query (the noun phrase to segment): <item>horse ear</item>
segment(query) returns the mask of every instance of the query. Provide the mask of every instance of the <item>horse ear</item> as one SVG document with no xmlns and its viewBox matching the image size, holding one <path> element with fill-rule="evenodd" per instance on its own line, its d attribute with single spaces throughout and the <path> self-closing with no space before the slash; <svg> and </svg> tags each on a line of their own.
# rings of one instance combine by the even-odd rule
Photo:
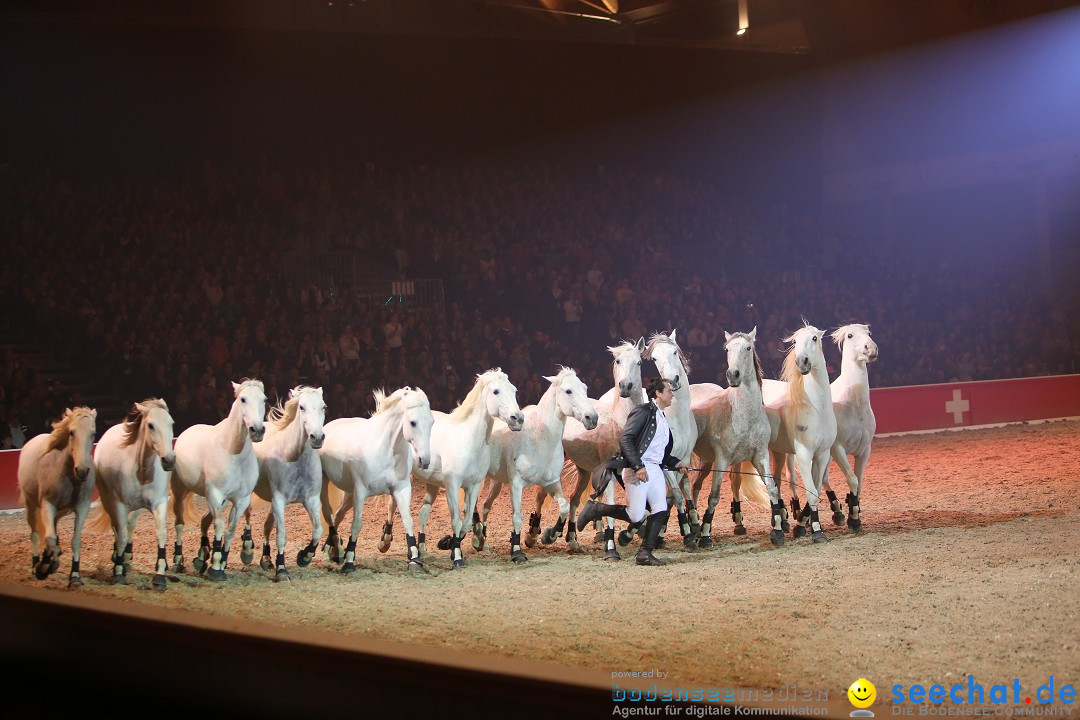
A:
<svg viewBox="0 0 1080 720">
<path fill-rule="evenodd" d="M 69 417 L 72 413 L 72 412 L 71 408 L 65 408 L 64 415 L 63 413 L 62 419 L 65 419 Z"/>
<path fill-rule="evenodd" d="M 556 376 L 542 376 L 544 380 L 548 381 L 549 383 L 554 384 L 557 378 Z"/>
<path fill-rule="evenodd" d="M 298 395 L 296 388 L 292 388 L 289 392 L 289 399 L 293 399 L 297 397 Z"/>
<path fill-rule="evenodd" d="M 725 331 L 724 330 L 725 340 L 726 342 L 730 342 L 732 336 L 729 332 Z"/>
<path fill-rule="evenodd" d="M 95 409 L 91 409 L 91 415 L 96 421 L 97 415 L 97 410 Z"/>
<path fill-rule="evenodd" d="M 234 392 L 234 394 L 239 390 L 240 386 L 239 384 L 235 382 L 231 382 Z"/>
<path fill-rule="evenodd" d="M 673 328 L 669 336 L 669 338 L 673 341 L 677 340 L 676 339 L 676 330 L 677 329 Z"/>
<path fill-rule="evenodd" d="M 136 410 L 141 414 L 145 415 L 148 411 L 148 406 L 144 403 L 136 402 L 135 405 Z"/>
<path fill-rule="evenodd" d="M 644 337 L 642 335 L 637 343 L 637 349 L 639 353 L 644 352 L 646 345 Z"/>
<path fill-rule="evenodd" d="M 757 340 L 756 339 L 756 326 L 754 326 L 754 328 L 748 334 L 752 342 Z"/>
</svg>

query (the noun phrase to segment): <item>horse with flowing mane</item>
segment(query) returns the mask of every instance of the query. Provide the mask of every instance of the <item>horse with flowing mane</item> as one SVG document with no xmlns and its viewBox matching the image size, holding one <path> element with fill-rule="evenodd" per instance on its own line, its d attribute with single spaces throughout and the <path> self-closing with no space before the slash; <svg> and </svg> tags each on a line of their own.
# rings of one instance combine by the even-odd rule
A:
<svg viewBox="0 0 1080 720">
<path fill-rule="evenodd" d="M 182 537 L 186 519 L 191 513 L 192 492 L 205 497 L 210 511 L 202 517 L 200 550 L 193 564 L 198 572 L 206 571 L 210 581 L 226 580 L 225 566 L 239 516 L 245 515 L 260 472 L 253 443 L 262 441 L 264 435 L 265 393 L 263 383 L 257 380 L 244 380 L 239 384 L 233 383 L 234 399 L 228 416 L 214 426 L 194 425 L 180 434 L 175 444 L 176 462 L 170 485 L 173 496 L 176 539 L 174 550 L 174 565 L 179 573 L 183 571 Z M 224 506 L 227 500 L 233 502 L 226 529 Z M 212 523 L 215 529 L 212 550 L 208 537 L 209 528 Z M 246 546 L 241 560 L 248 564 L 250 551 Z M 250 526 L 245 531 L 245 543 L 250 542 Z"/>
<path fill-rule="evenodd" d="M 95 483 L 95 471 L 92 455 L 92 448 L 96 431 L 96 410 L 86 407 L 67 408 L 61 420 L 53 423 L 51 433 L 38 435 L 28 440 L 20 452 L 17 473 L 19 489 L 31 535 L 32 563 L 37 579 L 44 579 L 58 570 L 60 551 L 56 527 L 57 519 L 74 512 L 75 522 L 71 543 L 72 562 L 68 588 L 83 586 L 80 570 L 81 534 L 89 509 Z M 45 543 L 43 555 L 38 555 L 40 541 L 43 536 Z"/>
<path fill-rule="evenodd" d="M 431 437 L 431 464 L 425 468 L 413 467 L 413 477 L 426 485 L 426 494 L 419 515 L 419 542 L 421 555 L 426 551 L 425 529 L 433 501 L 440 488 L 444 489 L 452 525 L 452 535 L 443 538 L 439 545 L 440 549 L 449 549 L 453 569 L 463 568 L 466 564 L 460 546 L 466 527 L 465 523 L 472 513 L 489 466 L 489 443 L 496 419 L 503 420 L 512 431 L 520 431 L 524 423 L 524 416 L 518 405 L 515 388 L 501 369 L 496 368 L 478 375 L 475 384 L 461 404 L 449 414 L 435 411 Z M 459 490 L 465 490 L 465 507 L 459 507 Z M 388 507 L 388 518 L 393 509 L 395 499 L 391 498 Z"/>
<path fill-rule="evenodd" d="M 169 483 L 176 460 L 173 444 L 173 420 L 165 400 L 152 398 L 134 404 L 126 421 L 108 429 L 97 445 L 94 457 L 101 505 L 90 518 L 91 528 L 102 531 L 110 526 L 114 534 L 113 572 L 109 582 L 113 584 L 126 584 L 133 553 L 132 538 L 140 513 L 146 509 L 152 513 L 155 525 L 158 548 L 152 587 L 164 591 L 167 586 L 165 573 L 168 569 L 166 554 Z"/>
<path fill-rule="evenodd" d="M 562 367 L 557 376 L 543 378 L 551 384 L 537 405 L 526 407 L 524 426 L 519 432 L 513 432 L 501 421 L 497 422 L 491 437 L 490 465 L 487 474 L 491 486 L 480 513 L 480 531 L 474 530 L 474 549 L 482 550 L 486 533 L 486 518 L 503 484 L 510 484 L 513 519 L 513 530 L 511 536 L 511 558 L 515 563 L 529 560 L 521 548 L 520 532 L 522 523 L 521 499 L 525 485 L 537 485 L 554 497 L 558 503 L 561 522 L 565 522 L 571 507 L 563 495 L 560 476 L 564 461 L 563 433 L 568 418 L 573 417 L 588 430 L 596 428 L 598 416 L 587 394 L 587 389 L 573 369 Z"/>
<path fill-rule="evenodd" d="M 713 543 L 710 536 L 712 521 L 723 481 L 722 473 L 748 460 L 765 483 L 766 493 L 756 477 L 745 485 L 749 500 L 763 503 L 768 502 L 772 509 L 772 528 L 769 539 L 776 545 L 783 545 L 782 510 L 778 488 L 772 477 L 768 444 L 771 433 L 771 426 L 763 404 L 761 386 L 763 371 L 755 347 L 756 327 L 749 333 L 725 333 L 728 370 L 726 374 L 729 385 L 726 389 L 714 384 L 704 383 L 691 386 L 692 407 L 700 432 L 693 452 L 699 460 L 693 464 L 701 467 L 692 484 L 692 496 L 695 504 L 705 478 L 714 471 L 707 509 L 700 526 L 700 547 L 711 547 Z M 730 474 L 732 494 L 731 512 L 737 535 L 746 533 L 742 518 L 740 492 L 743 486 L 741 470 Z"/>
<path fill-rule="evenodd" d="M 589 485 L 593 471 L 616 452 L 622 429 L 631 410 L 644 401 L 641 374 L 642 353 L 646 347 L 643 336 L 635 343 L 627 341 L 607 348 L 613 357 L 612 365 L 614 384 L 600 399 L 592 402 L 597 415 L 597 424 L 591 430 L 571 417 L 564 427 L 562 446 L 566 457 L 561 474 L 561 481 L 565 483 L 576 477 L 574 489 L 569 499 L 569 510 L 565 521 L 562 515 L 553 527 L 543 533 L 542 543 L 549 544 L 555 542 L 562 533 L 565 522 L 567 542 L 571 553 L 583 552 L 577 539 L 576 512 L 582 497 Z M 537 486 L 535 510 L 531 515 L 525 543 L 527 547 L 532 547 L 540 531 L 542 509 L 549 492 L 542 486 Z M 605 559 L 614 560 L 621 559 L 614 544 L 614 520 L 605 517 L 604 533 L 601 537 L 605 544 Z M 615 487 L 611 483 L 604 492 L 607 503 L 615 503 Z"/>
<path fill-rule="evenodd" d="M 259 469 L 258 479 L 254 489 L 255 496 L 272 504 L 264 523 L 264 541 L 260 566 L 265 570 L 275 569 L 274 581 L 292 580 L 285 565 L 284 552 L 287 539 L 284 518 L 285 506 L 291 503 L 303 503 L 312 524 L 312 538 L 307 546 L 298 552 L 296 562 L 299 567 L 307 567 L 314 558 L 323 530 L 319 517 L 321 505 L 322 477 L 320 460 L 316 452 L 324 442 L 325 405 L 322 388 L 299 386 L 290 390 L 288 400 L 271 408 L 268 413 L 268 429 L 263 441 L 254 446 Z M 272 526 L 276 531 L 276 558 L 271 558 L 269 541 Z M 246 524 L 250 525 L 251 506 L 245 513 Z"/>
<path fill-rule="evenodd" d="M 411 514 L 412 482 L 411 475 L 415 467 L 427 468 L 431 461 L 431 432 L 434 421 L 428 397 L 422 390 L 405 386 L 388 395 L 382 390 L 373 391 L 377 409 L 370 418 L 341 418 L 326 425 L 326 441 L 318 453 L 322 463 L 322 497 L 323 517 L 329 527 L 327 547 L 331 561 L 345 560 L 341 572 L 355 572 L 355 547 L 362 525 L 362 509 L 367 496 L 387 494 L 396 502 L 407 538 L 407 556 L 410 569 L 420 569 L 422 565 Z M 342 555 L 337 527 L 351 508 L 354 512 L 349 541 Z M 388 518 L 378 550 L 384 552 L 389 548 L 392 523 Z M 336 511 L 331 514 L 331 486 L 345 493 Z"/>
<path fill-rule="evenodd" d="M 792 344 L 784 360 L 781 376 L 783 383 L 763 384 L 764 399 L 772 428 L 770 443 L 774 469 L 783 467 L 788 456 L 793 453 L 807 494 L 807 507 L 801 510 L 793 502 L 793 514 L 802 524 L 794 527 L 794 536 L 803 537 L 809 529 L 815 542 L 826 541 L 818 516 L 818 502 L 837 428 L 823 349 L 823 333 L 814 326 L 805 325 L 783 341 Z"/>
</svg>

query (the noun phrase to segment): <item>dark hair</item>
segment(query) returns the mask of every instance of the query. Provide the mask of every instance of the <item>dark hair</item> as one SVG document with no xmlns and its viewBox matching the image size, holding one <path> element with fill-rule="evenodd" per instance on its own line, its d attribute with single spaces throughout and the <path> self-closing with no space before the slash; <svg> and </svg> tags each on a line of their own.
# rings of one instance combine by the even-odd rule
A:
<svg viewBox="0 0 1080 720">
<path fill-rule="evenodd" d="M 660 377 L 654 377 L 649 380 L 646 386 L 646 394 L 649 399 L 655 399 L 658 394 L 664 390 L 667 385 L 667 381 Z"/>
</svg>

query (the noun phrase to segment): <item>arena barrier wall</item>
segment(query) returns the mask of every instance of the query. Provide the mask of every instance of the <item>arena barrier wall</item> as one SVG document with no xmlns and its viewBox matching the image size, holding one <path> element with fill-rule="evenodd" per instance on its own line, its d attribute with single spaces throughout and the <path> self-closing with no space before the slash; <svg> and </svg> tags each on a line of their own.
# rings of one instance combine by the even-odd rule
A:
<svg viewBox="0 0 1080 720">
<path fill-rule="evenodd" d="M 871 401 L 877 420 L 877 434 L 920 431 L 930 431 L 1048 419 L 1080 417 L 1080 374 L 1058 376 L 871 389 Z M 17 482 L 18 450 L 0 451 L 0 510 L 18 508 L 20 504 Z"/>
</svg>

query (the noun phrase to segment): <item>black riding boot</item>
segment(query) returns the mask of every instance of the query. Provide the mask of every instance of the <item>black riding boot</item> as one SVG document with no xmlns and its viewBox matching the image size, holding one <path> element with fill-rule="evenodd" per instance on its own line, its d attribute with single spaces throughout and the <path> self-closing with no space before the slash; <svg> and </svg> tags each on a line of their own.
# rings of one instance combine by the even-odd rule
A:
<svg viewBox="0 0 1080 720">
<path fill-rule="evenodd" d="M 663 511 L 652 514 L 646 520 L 641 548 L 636 558 L 636 564 L 646 566 L 664 566 L 666 562 L 655 557 L 651 552 L 656 546 L 657 539 L 668 517 L 671 507 Z"/>
<path fill-rule="evenodd" d="M 629 518 L 626 507 L 622 505 L 614 505 L 596 502 L 592 500 L 588 500 L 579 513 L 577 520 L 577 526 L 582 528 L 601 517 L 608 517 L 629 522 Z"/>
</svg>

